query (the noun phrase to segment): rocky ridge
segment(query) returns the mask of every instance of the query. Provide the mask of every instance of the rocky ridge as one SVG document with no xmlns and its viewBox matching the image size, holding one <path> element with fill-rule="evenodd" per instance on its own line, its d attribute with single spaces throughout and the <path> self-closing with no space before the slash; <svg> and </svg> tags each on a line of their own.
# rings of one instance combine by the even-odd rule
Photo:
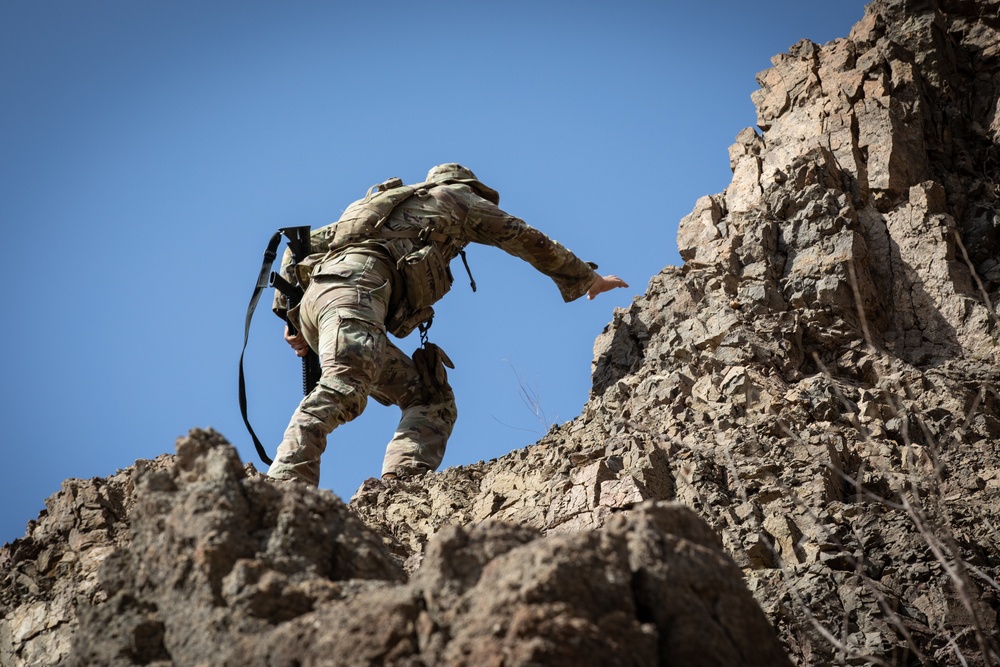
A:
<svg viewBox="0 0 1000 667">
<path fill-rule="evenodd" d="M 664 269 L 630 308 L 620 311 L 596 343 L 592 398 L 578 419 L 555 428 L 533 448 L 386 492 L 360 492 L 351 503 L 415 564 L 427 536 L 447 522 L 475 523 L 494 516 L 556 533 L 598 528 L 617 513 L 648 499 L 673 499 L 695 509 L 718 532 L 794 659 L 801 664 L 980 664 L 996 662 L 998 531 L 992 519 L 1000 508 L 1000 328 L 996 311 L 1000 298 L 1000 3 L 897 0 L 873 2 L 850 36 L 821 46 L 803 40 L 758 76 L 758 128 L 741 131 L 730 151 L 734 179 L 725 192 L 701 198 L 679 226 L 678 243 L 684 267 Z"/>
<path fill-rule="evenodd" d="M 592 397 L 578 418 L 554 428 L 535 445 L 498 459 L 409 480 L 365 483 L 347 507 L 329 493 L 270 482 L 242 465 L 219 434 L 198 430 L 178 442 L 176 455 L 141 463 L 108 479 L 68 480 L 24 538 L 0 550 L 0 664 L 784 664 L 960 665 L 997 663 L 1000 484 L 1000 3 L 996 0 L 875 0 L 849 36 L 823 45 L 800 41 L 758 76 L 757 127 L 742 131 L 729 151 L 734 177 L 726 192 L 701 198 L 680 224 L 677 241 L 685 266 L 664 268 L 630 308 L 620 310 L 595 344 Z"/>
<path fill-rule="evenodd" d="M 650 503 L 609 520 L 601 529 L 544 537 L 537 528 L 502 522 L 444 526 L 427 541 L 420 568 L 409 576 L 375 531 L 329 491 L 319 491 L 297 483 L 277 483 L 242 465 L 233 447 L 214 431 L 195 430 L 178 441 L 176 455 L 143 462 L 108 479 L 68 480 L 27 536 L 0 552 L 0 568 L 6 584 L 0 596 L 0 661 L 5 665 L 532 665 L 632 665 L 639 664 L 790 665 L 770 624 L 716 535 L 691 509 L 677 503 Z"/>
</svg>

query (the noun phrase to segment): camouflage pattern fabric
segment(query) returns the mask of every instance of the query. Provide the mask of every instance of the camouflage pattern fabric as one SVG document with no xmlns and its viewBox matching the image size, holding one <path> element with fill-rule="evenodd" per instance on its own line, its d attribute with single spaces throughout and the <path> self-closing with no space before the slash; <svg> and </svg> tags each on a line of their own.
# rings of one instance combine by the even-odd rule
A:
<svg viewBox="0 0 1000 667">
<path fill-rule="evenodd" d="M 520 219 L 506 213 L 494 204 L 476 194 L 470 186 L 459 183 L 451 183 L 436 186 L 403 202 L 388 220 L 387 225 L 390 229 L 429 226 L 437 232 L 458 240 L 459 244 L 445 244 L 441 248 L 447 262 L 455 259 L 466 244 L 475 243 L 493 246 L 527 262 L 534 268 L 554 281 L 564 301 L 572 301 L 584 295 L 597 277 L 593 267 L 579 258 L 562 245 Z"/>
<path fill-rule="evenodd" d="M 426 183 L 420 191 L 400 204 L 392 213 L 385 225 L 389 230 L 430 229 L 448 236 L 457 242 L 437 245 L 446 262 L 452 262 L 467 243 L 478 243 L 496 247 L 527 262 L 534 268 L 554 281 L 564 301 L 572 301 L 584 295 L 597 277 L 593 266 L 579 258 L 562 245 L 520 219 L 506 213 L 493 203 L 479 196 L 470 186 L 463 183 Z M 383 255 L 387 252 L 396 259 L 409 253 L 415 243 L 409 240 L 372 239 L 341 247 L 329 246 L 335 223 L 311 231 L 313 254 L 299 267 L 301 273 L 337 254 L 347 251 Z M 291 254 L 286 250 L 280 271 L 281 275 L 291 282 L 296 282 L 299 276 L 293 275 Z M 276 292 L 272 310 L 282 315 L 287 309 L 286 297 Z M 360 205 L 355 201 L 348 209 Z M 402 294 L 393 294 L 395 300 Z"/>
<path fill-rule="evenodd" d="M 395 472 L 400 475 L 422 474 L 437 469 L 444 457 L 447 443 L 457 418 L 457 411 L 454 394 L 448 382 L 429 384 L 409 356 L 390 342 L 387 347 L 381 373 L 370 395 L 384 405 L 395 405 L 401 408 L 402 416 L 395 433 L 386 450 L 381 473 Z"/>
<path fill-rule="evenodd" d="M 448 385 L 443 364 L 431 374 L 387 340 L 385 323 L 389 314 L 394 313 L 406 297 L 407 287 L 394 262 L 423 243 L 434 243 L 447 264 L 470 242 L 497 247 L 523 260 L 555 282 L 565 302 L 584 295 L 597 278 L 593 265 L 586 263 L 557 242 L 496 206 L 498 195 L 473 179 L 421 183 L 416 193 L 401 202 L 384 223 L 389 230 L 430 229 L 448 237 L 448 242 L 422 241 L 412 238 L 375 238 L 336 246 L 334 224 L 311 231 L 313 254 L 293 270 L 290 253 L 286 251 L 280 272 L 287 280 L 308 285 L 301 304 L 286 314 L 321 357 L 322 377 L 316 388 L 302 401 L 291 420 L 268 475 L 280 479 L 298 479 L 318 485 L 320 461 L 329 432 L 363 412 L 369 394 L 386 405 L 395 404 L 402 409 L 402 419 L 386 451 L 382 472 L 406 475 L 435 470 L 441 463 L 457 414 L 453 392 Z M 287 304 L 282 294 L 276 293 L 273 310 L 285 316 Z"/>
<path fill-rule="evenodd" d="M 447 441 L 457 417 L 453 394 L 445 382 L 445 389 L 426 387 L 412 359 L 387 340 L 383 322 L 395 275 L 387 259 L 363 253 L 345 253 L 317 266 L 296 315 L 301 331 L 312 349 L 317 350 L 321 359 L 322 376 L 316 388 L 303 399 L 290 421 L 268 475 L 283 480 L 297 479 L 316 486 L 320 478 L 320 459 L 325 449 L 328 434 L 338 426 L 355 418 L 365 409 L 370 394 L 385 405 L 397 405 L 403 410 L 400 424 L 386 452 L 382 473 L 415 474 L 437 469 L 443 458 Z"/>
</svg>

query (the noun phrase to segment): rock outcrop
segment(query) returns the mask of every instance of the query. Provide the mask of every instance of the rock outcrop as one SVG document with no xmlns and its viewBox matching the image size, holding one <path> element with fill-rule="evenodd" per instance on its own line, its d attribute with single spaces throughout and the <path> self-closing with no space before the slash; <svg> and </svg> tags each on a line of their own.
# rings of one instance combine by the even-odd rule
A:
<svg viewBox="0 0 1000 667">
<path fill-rule="evenodd" d="M 996 661 L 999 532 L 990 518 L 1000 512 L 1000 206 L 1000 2 L 876 1 L 849 37 L 822 46 L 801 41 L 758 76 L 758 128 L 742 131 L 730 151 L 734 180 L 724 193 L 703 197 L 680 223 L 678 243 L 684 267 L 664 269 L 630 308 L 618 312 L 595 346 L 592 398 L 580 417 L 553 430 L 535 446 L 499 459 L 379 492 L 362 490 L 351 503 L 415 567 L 426 539 L 444 524 L 502 518 L 554 533 L 596 529 L 617 513 L 648 499 L 675 499 L 697 510 L 719 533 L 791 653 L 801 664 L 957 664 Z"/>
<path fill-rule="evenodd" d="M 596 342 L 592 397 L 578 418 L 552 429 L 538 444 L 493 460 L 408 480 L 366 483 L 346 506 L 329 493 L 269 481 L 242 465 L 218 433 L 198 431 L 179 441 L 176 455 L 141 463 L 108 479 L 68 480 L 24 537 L 0 551 L 0 663 L 21 665 L 374 664 L 418 665 L 797 664 L 982 665 L 999 663 L 1000 484 L 1000 0 L 875 0 L 849 37 L 821 45 L 801 41 L 758 76 L 757 130 L 743 130 L 730 150 L 734 179 L 725 192 L 701 198 L 679 226 L 678 243 L 684 266 L 664 269 L 630 308 L 620 310 Z"/>
<path fill-rule="evenodd" d="M 649 503 L 609 520 L 602 529 L 544 537 L 538 529 L 503 522 L 447 526 L 429 538 L 420 569 L 410 578 L 372 530 L 333 494 L 294 483 L 276 483 L 241 465 L 235 450 L 215 432 L 197 430 L 178 441 L 176 455 L 142 463 L 107 480 L 71 481 L 49 501 L 48 515 L 4 553 L 0 566 L 10 584 L 1 597 L 0 658 L 5 665 L 370 665 L 653 665 L 657 664 L 790 665 L 776 634 L 744 583 L 738 566 L 723 550 L 720 538 L 690 509 L 678 503 Z"/>
</svg>

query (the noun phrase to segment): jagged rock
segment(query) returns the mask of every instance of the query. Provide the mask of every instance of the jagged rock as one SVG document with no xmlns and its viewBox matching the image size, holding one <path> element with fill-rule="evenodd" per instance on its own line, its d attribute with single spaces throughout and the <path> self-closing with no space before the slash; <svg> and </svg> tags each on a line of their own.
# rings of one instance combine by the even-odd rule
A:
<svg viewBox="0 0 1000 667">
<path fill-rule="evenodd" d="M 234 664 L 312 664 L 322 659 L 327 664 L 365 664 L 378 660 L 388 664 L 483 665 L 652 665 L 657 664 L 758 665 L 789 664 L 767 621 L 741 581 L 739 570 L 721 551 L 716 535 L 693 513 L 679 505 L 644 505 L 629 516 L 616 516 L 603 530 L 574 532 L 541 538 L 537 530 L 489 522 L 470 529 L 451 525 L 436 534 L 427 545 L 427 555 L 407 588 L 381 591 L 315 612 L 238 648 Z M 344 646 L 358 646 L 347 654 Z"/>
<path fill-rule="evenodd" d="M 758 131 L 743 130 L 730 150 L 734 179 L 724 193 L 701 198 L 679 225 L 678 244 L 685 266 L 664 269 L 630 308 L 620 310 L 595 343 L 592 398 L 579 418 L 552 431 L 534 447 L 493 461 L 466 478 L 464 507 L 477 507 L 476 520 L 500 514 L 550 532 L 599 526 L 614 516 L 598 499 L 608 498 L 613 510 L 627 509 L 636 498 L 676 499 L 694 508 L 717 529 L 791 653 L 799 663 L 984 664 L 996 661 L 998 535 L 992 525 L 974 521 L 999 511 L 1000 336 L 1000 209 L 1000 5 L 995 1 L 875 1 L 850 36 L 822 46 L 801 41 L 758 76 Z M 421 540 L 378 499 L 360 496 L 352 502 L 368 523 L 402 536 L 412 565 L 422 553 Z M 466 523 L 471 517 L 437 502 L 438 476 L 430 476 L 418 490 L 432 524 Z M 404 484 L 390 492 L 394 503 L 417 491 Z M 522 486 L 496 493 L 497 480 L 520 479 Z M 442 489 L 462 474 L 451 472 Z"/>
<path fill-rule="evenodd" d="M 217 433 L 197 430 L 178 441 L 176 456 L 141 463 L 105 483 L 72 484 L 50 501 L 50 511 L 20 546 L 42 546 L 47 531 L 63 531 L 58 543 L 76 553 L 100 550 L 98 557 L 76 559 L 55 581 L 40 575 L 39 568 L 51 560 L 46 551 L 22 549 L 4 562 L 4 578 L 20 582 L 4 596 L 1 652 L 4 664 L 125 665 L 388 664 L 651 665 L 680 660 L 709 665 L 790 665 L 776 635 L 746 587 L 735 563 L 723 552 L 717 535 L 689 509 L 676 504 L 641 504 L 628 514 L 615 516 L 601 529 L 545 536 L 538 529 L 492 521 L 465 528 L 449 525 L 427 540 L 425 558 L 409 582 L 387 546 L 332 494 L 295 483 L 274 482 L 241 465 L 234 449 Z M 79 489 L 113 489 L 110 515 L 92 513 L 94 494 Z M 124 529 L 114 536 L 103 530 L 113 523 Z M 86 536 L 71 545 L 65 534 Z"/>
<path fill-rule="evenodd" d="M 19 582 L 4 598 L 0 656 L 5 664 L 127 665 L 169 660 L 174 664 L 202 664 L 239 634 L 258 632 L 270 624 L 298 617 L 320 602 L 344 595 L 345 589 L 363 587 L 366 582 L 400 582 L 406 577 L 378 540 L 335 496 L 294 485 L 277 485 L 243 468 L 234 449 L 213 431 L 196 431 L 177 442 L 177 455 L 140 463 L 108 480 L 68 481 L 61 492 L 49 500 L 48 513 L 2 564 L 4 579 Z M 38 566 L 49 562 L 54 549 L 63 568 L 50 575 Z"/>
<path fill-rule="evenodd" d="M 771 626 L 794 664 L 985 665 L 1000 662 L 998 613 L 1000 469 L 1000 0 L 875 0 L 849 37 L 821 45 L 800 41 L 758 76 L 757 129 L 743 130 L 729 152 L 734 178 L 725 192 L 700 198 L 677 232 L 684 267 L 665 267 L 629 308 L 621 309 L 595 343 L 592 397 L 578 418 L 554 428 L 536 444 L 491 461 L 409 479 L 366 482 L 346 507 L 328 493 L 269 482 L 241 464 L 216 433 L 195 433 L 178 445 L 178 452 L 101 480 L 68 480 L 24 538 L 0 551 L 0 661 L 4 664 L 368 664 L 782 664 Z"/>
</svg>

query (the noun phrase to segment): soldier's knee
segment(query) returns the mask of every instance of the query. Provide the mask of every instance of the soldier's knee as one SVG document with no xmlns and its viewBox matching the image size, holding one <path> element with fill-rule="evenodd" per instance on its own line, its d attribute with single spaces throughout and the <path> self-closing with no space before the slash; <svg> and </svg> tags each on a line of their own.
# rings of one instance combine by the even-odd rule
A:
<svg viewBox="0 0 1000 667">
<path fill-rule="evenodd" d="M 365 409 L 367 402 L 367 393 L 364 388 L 355 386 L 345 381 L 339 376 L 323 373 L 314 392 L 317 403 L 325 407 L 322 414 L 315 414 L 313 410 L 308 410 L 324 421 L 348 422 L 360 415 Z M 305 400 L 311 403 L 312 395 Z"/>
</svg>

